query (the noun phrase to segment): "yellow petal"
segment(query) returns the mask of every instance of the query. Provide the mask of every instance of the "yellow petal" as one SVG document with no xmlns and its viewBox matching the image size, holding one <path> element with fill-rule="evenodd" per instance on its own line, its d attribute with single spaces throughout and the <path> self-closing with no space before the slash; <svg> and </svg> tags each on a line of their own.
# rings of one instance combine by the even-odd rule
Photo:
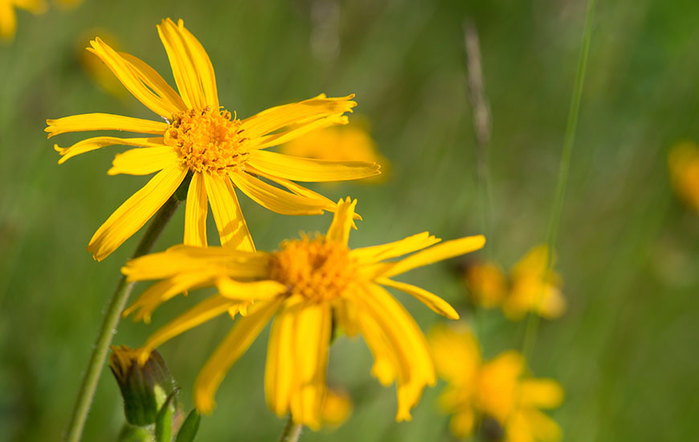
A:
<svg viewBox="0 0 699 442">
<path fill-rule="evenodd" d="M 351 110 L 356 104 L 352 99 L 355 95 L 350 95 L 345 97 L 329 98 L 322 94 L 316 97 L 296 103 L 272 107 L 242 121 L 242 125 L 248 137 L 252 140 L 295 124 L 310 123 L 316 120 L 334 115 L 340 115 Z"/>
<path fill-rule="evenodd" d="M 207 105 L 199 74 L 194 64 L 184 40 L 178 29 L 177 25 L 169 19 L 165 19 L 157 27 L 161 41 L 166 50 L 176 84 L 185 104 L 190 108 L 203 109 Z"/>
<path fill-rule="evenodd" d="M 357 200 L 351 200 L 348 196 L 347 198 L 338 202 L 336 211 L 331 224 L 326 235 L 326 239 L 344 244 L 348 244 L 350 230 L 354 225 L 354 221 L 353 221 Z"/>
<path fill-rule="evenodd" d="M 132 65 L 130 67 L 138 77 L 147 87 L 154 91 L 157 95 L 162 97 L 180 110 L 186 110 L 187 107 L 182 99 L 178 94 L 162 77 L 158 72 L 149 65 L 140 59 L 132 55 L 120 51 L 119 55 Z M 169 120 L 169 116 L 165 116 Z"/>
<path fill-rule="evenodd" d="M 351 180 L 364 178 L 380 174 L 380 166 L 376 163 L 371 163 L 356 161 L 338 161 L 322 160 L 299 157 L 261 150 L 251 152 L 248 162 L 257 169 L 266 173 L 291 180 L 305 182 L 322 182 Z"/>
<path fill-rule="evenodd" d="M 352 337 L 356 336 L 359 332 L 358 324 L 357 309 L 355 305 L 343 298 L 339 298 L 333 305 L 335 317 L 334 317 L 337 322 L 337 327 L 349 336 Z"/>
<path fill-rule="evenodd" d="M 195 172 L 192 176 L 189 186 L 187 196 L 185 213 L 184 242 L 185 245 L 201 246 L 207 246 L 206 222 L 208 211 L 208 202 L 204 179 L 201 173 Z"/>
<path fill-rule="evenodd" d="M 551 418 L 537 410 L 524 409 L 521 414 L 528 424 L 532 436 L 532 440 L 544 442 L 556 442 L 562 439 L 562 431 L 559 425 Z M 511 431 L 508 424 L 508 436 Z"/>
<path fill-rule="evenodd" d="M 268 406 L 274 413 L 281 417 L 287 414 L 289 409 L 289 400 L 292 388 L 292 381 L 295 377 L 296 364 L 289 361 L 294 361 L 293 346 L 294 324 L 294 313 L 300 306 L 303 300 L 298 296 L 291 296 L 284 304 L 277 315 L 272 326 L 269 339 L 265 369 L 265 395 Z"/>
<path fill-rule="evenodd" d="M 542 408 L 556 408 L 562 403 L 564 395 L 563 389 L 559 383 L 551 379 L 526 379 L 522 381 L 520 388 L 520 401 L 523 406 Z"/>
<path fill-rule="evenodd" d="M 482 235 L 476 235 L 449 241 L 442 243 L 425 250 L 416 253 L 399 261 L 390 267 L 382 276 L 388 277 L 403 273 L 416 268 L 461 255 L 477 250 L 483 247 L 485 243 L 485 237 Z"/>
<path fill-rule="evenodd" d="M 265 173 L 250 166 L 246 168 L 246 171 L 251 174 L 257 175 L 281 186 L 287 189 L 296 195 L 297 195 L 323 202 L 324 206 L 324 210 L 331 212 L 335 212 L 337 205 L 333 201 L 322 195 L 298 184 L 286 179 Z M 361 219 L 361 217 L 356 213 L 354 219 Z"/>
<path fill-rule="evenodd" d="M 214 218 L 217 226 L 222 246 L 235 248 L 239 250 L 254 251 L 255 248 L 237 199 L 233 185 L 228 177 L 213 176 L 209 174 L 203 174 L 204 182 Z"/>
<path fill-rule="evenodd" d="M 475 425 L 475 414 L 473 408 L 467 408 L 462 410 L 461 410 L 451 417 L 449 426 L 452 433 L 456 438 L 466 438 L 472 435 Z"/>
<path fill-rule="evenodd" d="M 0 37 L 5 40 L 10 40 L 14 37 L 16 30 L 16 15 L 13 7 L 10 2 L 0 2 Z"/>
<path fill-rule="evenodd" d="M 196 247 L 179 245 L 171 248 L 164 252 L 147 255 L 131 260 L 121 269 L 123 274 L 127 275 L 129 281 L 150 280 L 170 278 L 180 273 L 195 272 L 208 272 L 213 269 L 238 280 L 263 279 L 267 276 L 270 258 L 268 253 L 239 251 L 231 248 L 213 247 Z"/>
<path fill-rule="evenodd" d="M 164 146 L 160 147 L 152 147 L 136 149 L 132 149 L 120 154 L 116 155 L 113 161 L 112 166 L 107 173 L 110 175 L 122 174 L 137 175 L 147 175 L 166 168 L 177 168 L 179 163 L 177 155 L 170 146 Z"/>
<path fill-rule="evenodd" d="M 477 381 L 477 377 L 481 364 L 480 348 L 476 339 L 471 330 L 463 323 L 449 326 L 442 324 L 436 326 L 431 329 L 429 335 L 430 348 L 433 356 L 436 369 L 440 376 L 450 383 L 462 389 L 474 389 Z"/>
<path fill-rule="evenodd" d="M 292 341 L 292 363 L 296 365 L 290 398 L 290 407 L 293 420 L 312 429 L 319 429 L 321 422 L 321 407 L 326 388 L 325 377 L 330 336 L 332 315 L 327 303 L 304 303 L 301 307 L 293 312 L 294 322 Z"/>
<path fill-rule="evenodd" d="M 322 130 L 331 126 L 342 125 L 347 125 L 349 121 L 348 117 L 340 114 L 335 114 L 323 118 L 301 122 L 292 125 L 281 131 L 272 133 L 268 135 L 264 135 L 250 140 L 249 148 L 256 149 L 262 149 L 283 144 L 294 140 L 311 132 L 318 130 Z"/>
<path fill-rule="evenodd" d="M 250 282 L 238 282 L 226 276 L 221 276 L 216 280 L 216 285 L 221 295 L 227 298 L 241 301 L 258 300 L 264 300 L 272 298 L 287 291 L 287 287 L 279 282 L 270 280 Z"/>
<path fill-rule="evenodd" d="M 459 319 L 459 316 L 452 306 L 438 296 L 422 288 L 409 284 L 391 280 L 387 278 L 380 278 L 375 281 L 376 283 L 395 288 L 413 296 L 434 311 L 439 314 L 453 320 Z"/>
<path fill-rule="evenodd" d="M 244 172 L 235 173 L 230 173 L 230 177 L 234 184 L 245 194 L 259 204 L 268 209 L 281 214 L 290 215 L 309 215 L 322 214 L 327 204 L 322 200 L 318 200 L 290 193 L 262 181 Z"/>
<path fill-rule="evenodd" d="M 358 248 L 351 250 L 350 254 L 359 261 L 363 263 L 373 263 L 400 256 L 425 248 L 437 243 L 441 240 L 429 234 L 429 232 L 423 232 L 405 238 L 401 240 L 396 241 L 380 245 Z"/>
<path fill-rule="evenodd" d="M 216 295 L 209 298 L 201 302 L 164 326 L 160 328 L 148 338 L 142 349 L 142 352 L 147 358 L 151 351 L 170 339 L 212 319 L 222 314 L 227 312 L 230 307 L 236 303 L 233 300 Z"/>
<path fill-rule="evenodd" d="M 172 115 L 184 110 L 179 104 L 172 101 L 166 93 L 160 95 L 153 89 L 148 86 L 153 82 L 147 74 L 143 72 L 136 66 L 121 56 L 99 38 L 90 42 L 92 48 L 87 49 L 99 57 L 129 91 L 143 104 L 157 114 L 169 119 Z"/>
<path fill-rule="evenodd" d="M 219 104 L 214 69 L 206 51 L 201 44 L 188 29 L 185 28 L 181 19 L 178 22 L 178 30 L 182 39 L 186 45 L 194 67 L 201 80 L 206 103 L 209 106 L 213 109 L 219 109 Z"/>
<path fill-rule="evenodd" d="M 88 250 L 96 260 L 102 260 L 111 253 L 144 225 L 173 194 L 184 179 L 187 171 L 177 168 L 163 170 L 153 177 L 143 188 L 138 191 L 119 207 L 95 233 L 89 243 Z"/>
<path fill-rule="evenodd" d="M 158 282 L 142 293 L 136 301 L 123 312 L 123 316 L 127 316 L 135 312 L 134 320 L 149 323 L 151 318 L 152 313 L 158 306 L 177 295 L 192 289 L 213 285 L 216 278 L 220 274 L 217 269 L 213 268 L 207 270 L 182 273 L 177 274 L 170 278 Z"/>
<path fill-rule="evenodd" d="M 194 399 L 196 408 L 202 413 L 207 414 L 211 413 L 215 405 L 214 398 L 215 393 L 228 370 L 249 347 L 265 326 L 269 319 L 276 311 L 283 299 L 279 298 L 268 302 L 258 303 L 252 306 L 247 316 L 239 318 L 233 328 L 208 360 L 200 372 L 194 385 Z"/>
<path fill-rule="evenodd" d="M 78 142 L 69 147 L 64 148 L 54 145 L 54 148 L 61 156 L 57 164 L 62 164 L 69 159 L 75 156 L 102 148 L 114 145 L 119 145 L 145 147 L 163 147 L 164 143 L 163 138 L 122 138 L 102 136 L 98 137 L 89 138 Z"/>
<path fill-rule="evenodd" d="M 410 420 L 410 409 L 415 406 L 420 397 L 423 388 L 427 385 L 433 385 L 436 381 L 433 363 L 424 336 L 415 322 L 406 310 L 383 288 L 374 284 L 366 284 L 367 293 L 358 293 L 354 299 L 366 314 L 372 317 L 376 323 L 380 327 L 393 350 L 396 354 L 396 359 L 400 361 L 398 381 L 398 410 L 396 416 L 396 421 Z"/>
<path fill-rule="evenodd" d="M 166 130 L 168 126 L 165 122 L 154 121 L 117 115 L 101 113 L 90 113 L 70 116 L 56 119 L 50 119 L 46 120 L 47 127 L 43 130 L 48 133 L 49 138 L 63 133 L 87 131 L 106 130 L 114 130 L 130 132 L 156 134 L 163 134 Z"/>
</svg>

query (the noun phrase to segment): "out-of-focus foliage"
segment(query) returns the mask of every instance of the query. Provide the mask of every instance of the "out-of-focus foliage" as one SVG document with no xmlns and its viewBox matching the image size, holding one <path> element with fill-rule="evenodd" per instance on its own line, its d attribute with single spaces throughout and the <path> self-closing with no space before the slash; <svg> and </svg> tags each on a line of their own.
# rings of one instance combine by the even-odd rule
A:
<svg viewBox="0 0 699 442">
<path fill-rule="evenodd" d="M 92 233 L 123 200 L 146 182 L 144 177 L 108 177 L 105 173 L 115 152 L 95 152 L 61 166 L 43 131 L 46 118 L 85 112 L 104 112 L 154 118 L 132 98 L 118 101 L 90 82 L 74 53 L 74 45 L 89 27 L 109 29 L 121 44 L 165 74 L 169 66 L 153 25 L 164 17 L 183 18 L 206 48 L 216 69 L 220 99 L 243 116 L 325 91 L 331 97 L 355 91 L 358 111 L 371 122 L 371 135 L 391 165 L 390 177 L 381 187 L 343 183 L 322 191 L 335 200 L 348 194 L 359 199 L 362 218 L 352 248 L 398 239 L 427 228 L 444 239 L 480 232 L 480 217 L 474 171 L 475 149 L 465 81 L 462 23 L 469 16 L 479 28 L 484 79 L 493 117 L 491 164 L 493 222 L 487 248 L 504 268 L 510 268 L 533 243 L 544 241 L 580 41 L 585 1 L 535 1 L 463 2 L 443 0 L 340 1 L 333 7 L 316 0 L 149 2 L 91 0 L 67 11 L 54 8 L 39 16 L 19 11 L 15 40 L 0 47 L 0 346 L 0 440 L 57 440 L 64 428 L 107 300 L 121 267 L 139 239 L 133 238 L 102 263 L 96 263 L 84 249 Z M 529 364 L 533 372 L 557 379 L 566 389 L 566 401 L 549 415 L 560 425 L 567 441 L 612 440 L 694 440 L 698 434 L 699 359 L 692 350 L 699 334 L 699 232 L 697 216 L 672 194 L 667 165 L 668 149 L 681 139 L 699 140 L 698 3 L 687 0 L 667 2 L 640 0 L 633 2 L 599 2 L 571 172 L 560 230 L 556 269 L 564 278 L 568 310 L 559 320 L 542 322 Z M 441 385 L 426 390 L 409 423 L 394 423 L 395 392 L 381 387 L 367 373 L 373 361 L 364 344 L 339 337 L 332 347 L 328 381 L 346 388 L 355 405 L 350 419 L 333 433 L 304 431 L 303 441 L 449 441 L 447 418 L 435 408 Z M 232 370 L 219 391 L 217 412 L 201 419 L 199 440 L 277 440 L 284 423 L 266 408 L 262 390 L 266 331 Z M 457 272 L 445 266 L 415 271 L 408 280 L 450 300 L 473 325 L 487 359 L 521 344 L 523 328 L 506 321 L 499 312 L 480 311 L 473 318 Z M 231 323 L 225 317 L 160 348 L 178 384 L 187 387 Z M 274 215 L 241 197 L 246 218 L 260 250 L 274 248 L 283 238 L 326 229 L 328 217 L 286 217 Z M 85 441 L 116 438 L 123 421 L 118 389 L 105 370 L 86 425 Z M 139 346 L 148 334 L 188 306 L 185 299 L 164 308 L 150 326 L 123 321 L 113 343 Z M 399 297 L 425 331 L 438 319 L 432 312 L 406 297 Z M 154 250 L 180 242 L 184 214 L 180 209 Z M 190 388 L 183 388 L 182 401 L 191 405 Z"/>
</svg>

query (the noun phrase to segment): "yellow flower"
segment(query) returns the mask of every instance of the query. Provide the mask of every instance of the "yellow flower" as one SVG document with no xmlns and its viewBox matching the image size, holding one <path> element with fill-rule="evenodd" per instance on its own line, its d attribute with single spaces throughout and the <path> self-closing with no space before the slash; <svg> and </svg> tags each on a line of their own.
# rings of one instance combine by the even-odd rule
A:
<svg viewBox="0 0 699 442">
<path fill-rule="evenodd" d="M 331 127 L 311 132 L 287 143 L 280 147 L 280 152 L 290 155 L 326 160 L 339 161 L 362 161 L 380 164 L 382 174 L 363 180 L 367 182 L 378 182 L 385 179 L 389 161 L 378 152 L 376 144 L 367 131 L 360 125 L 353 123 L 352 125 L 337 127 Z"/>
<path fill-rule="evenodd" d="M 438 375 L 447 381 L 447 386 L 440 398 L 440 406 L 451 415 L 450 428 L 455 437 L 467 437 L 473 434 L 478 420 L 487 417 L 493 418 L 505 431 L 505 441 L 512 442 L 555 441 L 561 439 L 561 430 L 555 422 L 539 410 L 558 407 L 563 399 L 563 390 L 556 381 L 549 379 L 537 379 L 524 376 L 525 360 L 517 351 L 507 351 L 487 362 L 482 361 L 478 344 L 471 331 L 461 323 L 455 327 L 437 326 L 430 333 L 429 339 Z"/>
<path fill-rule="evenodd" d="M 522 319 L 527 312 L 531 311 L 545 318 L 551 319 L 559 317 L 565 312 L 566 302 L 560 290 L 561 282 L 560 276 L 551 269 L 547 269 L 548 263 L 548 248 L 544 245 L 540 245 L 531 249 L 511 270 L 511 285 L 509 294 L 505 299 L 502 306 L 504 314 L 512 319 Z"/>
<path fill-rule="evenodd" d="M 505 315 L 512 320 L 520 320 L 530 311 L 549 319 L 560 317 L 565 312 L 566 302 L 560 290 L 561 282 L 560 276 L 552 270 L 547 270 L 548 262 L 547 248 L 544 244 L 533 248 L 511 269 L 508 281 L 501 267 L 492 262 L 487 262 L 472 264 L 466 268 L 464 278 L 470 293 L 478 304 L 486 308 L 501 307 Z"/>
<path fill-rule="evenodd" d="M 472 263 L 466 268 L 464 276 L 465 282 L 469 291 L 475 299 L 476 303 L 486 308 L 490 308 L 499 306 L 507 295 L 508 287 L 508 282 L 501 267 L 493 262 Z"/>
<path fill-rule="evenodd" d="M 325 378 L 332 323 L 349 336 L 362 334 L 374 357 L 373 373 L 384 386 L 396 381 L 398 400 L 397 421 L 410 420 L 410 410 L 417 402 L 424 386 L 435 383 L 434 369 L 424 336 L 411 316 L 383 287 L 391 287 L 412 295 L 436 312 L 452 319 L 458 318 L 457 312 L 441 298 L 419 287 L 390 279 L 412 269 L 480 249 L 486 240 L 483 236 L 472 236 L 437 244 L 440 240 L 424 232 L 390 243 L 350 250 L 347 245 L 356 201 L 341 200 L 326 236 L 284 241 L 279 250 L 273 253 L 241 251 L 229 248 L 178 246 L 161 253 L 146 256 L 130 261 L 123 270 L 130 281 L 163 279 L 146 291 L 124 314 L 136 312 L 135 318 L 147 320 L 159 304 L 190 288 L 216 286 L 219 293 L 207 299 L 157 331 L 149 338 L 142 349 L 144 355 L 167 340 L 216 316 L 227 312 L 233 316 L 241 308 L 246 310 L 200 372 L 195 385 L 195 405 L 203 413 L 210 413 L 214 406 L 213 397 L 226 372 L 247 349 L 269 320 L 274 316 L 268 347 L 265 380 L 266 399 L 269 406 L 279 417 L 290 412 L 295 422 L 317 429 L 321 423 L 321 402 L 326 390 Z M 402 259 L 387 261 L 411 253 Z"/>
<path fill-rule="evenodd" d="M 321 409 L 321 422 L 332 427 L 339 427 L 348 419 L 352 412 L 353 406 L 351 399 L 347 393 L 343 390 L 335 388 L 327 388 Z"/>
<path fill-rule="evenodd" d="M 336 210 L 336 203 L 294 182 L 322 182 L 364 178 L 378 173 L 379 165 L 360 162 L 336 162 L 294 157 L 264 150 L 291 140 L 312 130 L 348 122 L 346 114 L 356 105 L 351 96 L 329 99 L 323 94 L 305 101 L 271 108 L 243 120 L 219 106 L 213 67 L 201 44 L 184 26 L 181 19 L 177 24 L 166 18 L 157 28 L 171 65 L 179 93 L 175 92 L 153 68 L 132 55 L 116 52 L 99 38 L 92 41 L 89 50 L 100 58 L 135 97 L 166 121 L 154 121 L 102 113 L 81 114 L 47 121 L 49 137 L 63 133 L 100 130 L 118 130 L 152 135 L 135 138 L 103 136 L 86 139 L 66 148 L 54 146 L 62 156 L 59 163 L 80 154 L 113 145 L 140 147 L 116 156 L 109 174 L 156 175 L 114 212 L 92 237 L 88 249 L 98 261 L 105 258 L 146 223 L 184 182 L 188 187 L 185 217 L 184 243 L 190 245 L 206 245 L 207 201 L 211 208 L 222 245 L 248 250 L 255 250 L 237 199 L 236 187 L 260 205 L 281 214 L 307 215 Z"/>
<path fill-rule="evenodd" d="M 7 41 L 12 39 L 15 35 L 17 20 L 14 8 L 27 10 L 35 14 L 43 13 L 47 7 L 43 0 L 0 0 L 0 38 Z"/>
<path fill-rule="evenodd" d="M 692 142 L 687 141 L 679 143 L 672 148 L 668 156 L 668 164 L 671 184 L 678 195 L 689 207 L 696 211 L 699 211 L 699 146 Z"/>
</svg>

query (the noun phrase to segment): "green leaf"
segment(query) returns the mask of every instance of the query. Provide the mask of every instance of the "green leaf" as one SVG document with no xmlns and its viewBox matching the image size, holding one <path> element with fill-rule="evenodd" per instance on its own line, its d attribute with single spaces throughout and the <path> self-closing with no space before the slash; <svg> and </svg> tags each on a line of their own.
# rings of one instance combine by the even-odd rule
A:
<svg viewBox="0 0 699 442">
<path fill-rule="evenodd" d="M 155 423 L 155 438 L 156 442 L 171 442 L 172 434 L 172 421 L 174 409 L 173 403 L 177 390 L 169 395 L 157 415 Z"/>
<path fill-rule="evenodd" d="M 193 442 L 196 435 L 199 427 L 201 415 L 194 408 L 188 415 L 181 427 L 178 433 L 176 438 L 176 442 Z"/>
</svg>

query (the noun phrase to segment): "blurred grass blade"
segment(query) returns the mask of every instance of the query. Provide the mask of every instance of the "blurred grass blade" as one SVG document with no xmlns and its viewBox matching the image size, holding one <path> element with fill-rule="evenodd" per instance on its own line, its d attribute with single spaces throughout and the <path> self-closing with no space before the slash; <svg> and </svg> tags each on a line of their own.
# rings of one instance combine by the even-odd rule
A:
<svg viewBox="0 0 699 442">
<path fill-rule="evenodd" d="M 201 417 L 199 413 L 194 408 L 188 415 L 181 427 L 176 437 L 176 442 L 193 442 L 198 431 Z"/>
<path fill-rule="evenodd" d="M 559 226 L 567 184 L 579 114 L 592 33 L 594 14 L 595 0 L 588 0 L 581 46 L 564 138 L 562 153 L 552 211 L 549 220 L 546 239 L 548 250 L 547 264 L 542 276 L 548 273 L 552 266 L 552 257 L 555 253 Z M 539 318 L 537 314 L 529 313 L 526 324 L 522 353 L 527 359 L 535 344 Z M 539 304 L 543 293 L 539 293 L 535 306 Z"/>
</svg>

